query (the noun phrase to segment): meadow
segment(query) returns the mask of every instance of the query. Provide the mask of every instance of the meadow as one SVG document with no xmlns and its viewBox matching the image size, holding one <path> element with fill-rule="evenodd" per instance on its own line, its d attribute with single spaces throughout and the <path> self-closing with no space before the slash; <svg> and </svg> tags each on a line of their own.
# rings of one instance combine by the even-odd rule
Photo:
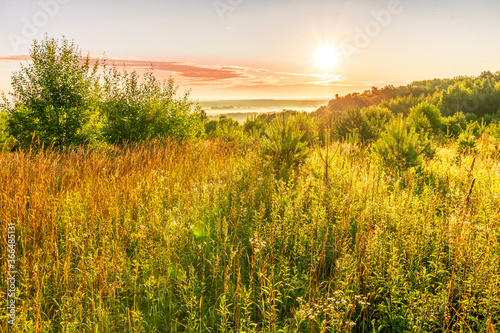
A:
<svg viewBox="0 0 500 333">
<path fill-rule="evenodd" d="M 328 146 L 311 150 L 306 160 L 285 179 L 278 177 L 255 145 L 242 146 L 219 140 L 202 140 L 194 144 L 169 140 L 98 148 L 26 150 L 0 153 L 0 234 L 7 235 L 7 223 L 16 223 L 18 273 L 16 326 L 10 326 L 4 313 L 0 314 L 0 332 L 412 332 L 494 332 L 500 330 L 500 161 L 484 154 L 462 154 L 457 160 L 456 143 L 439 144 L 434 158 L 426 160 L 418 172 L 413 168 L 397 176 L 375 163 L 363 145 L 335 141 Z M 6 309 L 7 242 L 0 241 L 0 308 Z M 327 148 L 330 155 L 329 173 L 325 173 L 324 155 Z"/>
<path fill-rule="evenodd" d="M 493 333 L 500 330 L 500 74 L 485 71 L 478 76 L 416 81 L 403 87 L 390 86 L 339 96 L 311 113 L 289 110 L 251 116 L 242 124 L 226 115 L 210 120 L 205 110 L 186 93 L 179 95 L 173 79 L 160 81 L 151 67 L 142 75 L 108 66 L 105 59 L 92 65 L 73 42 L 46 37 L 44 41 L 34 41 L 29 62 L 12 75 L 12 93 L 0 105 L 0 332 L 129 332 L 283 332 L 480 332 Z"/>
</svg>

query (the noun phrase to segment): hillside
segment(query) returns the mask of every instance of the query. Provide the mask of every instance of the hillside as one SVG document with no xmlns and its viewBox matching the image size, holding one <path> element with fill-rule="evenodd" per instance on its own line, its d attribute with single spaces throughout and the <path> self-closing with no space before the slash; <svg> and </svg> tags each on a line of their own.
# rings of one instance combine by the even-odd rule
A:
<svg viewBox="0 0 500 333">
<path fill-rule="evenodd" d="M 417 81 L 405 86 L 395 87 L 390 85 L 379 89 L 374 87 L 362 93 L 353 93 L 330 100 L 328 105 L 319 108 L 317 112 L 345 111 L 350 108 L 362 108 L 377 105 L 388 108 L 395 113 L 408 113 L 410 108 L 424 101 L 438 106 L 445 117 L 457 112 L 472 113 L 480 116 L 497 112 L 500 106 L 500 72 L 493 73 L 486 71 L 477 76 L 459 76 L 452 79 L 437 79 Z"/>
</svg>

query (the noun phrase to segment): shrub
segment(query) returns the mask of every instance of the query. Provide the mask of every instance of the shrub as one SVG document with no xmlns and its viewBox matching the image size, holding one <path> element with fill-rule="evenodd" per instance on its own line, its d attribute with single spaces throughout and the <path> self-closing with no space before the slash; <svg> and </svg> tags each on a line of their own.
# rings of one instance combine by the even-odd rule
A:
<svg viewBox="0 0 500 333">
<path fill-rule="evenodd" d="M 363 125 L 363 118 L 361 113 L 361 109 L 357 108 L 349 108 L 339 116 L 335 117 L 333 120 L 333 128 L 335 135 L 340 138 L 343 138 L 353 131 L 356 128 L 359 132 Z"/>
<path fill-rule="evenodd" d="M 265 124 L 261 116 L 252 115 L 254 116 L 252 116 L 248 118 L 247 119 L 243 125 L 243 132 L 257 140 L 258 139 L 264 134 L 264 130 Z"/>
<path fill-rule="evenodd" d="M 265 134 L 262 140 L 262 152 L 265 157 L 270 160 L 272 166 L 278 177 L 287 179 L 289 175 L 289 171 L 299 166 L 305 159 L 307 155 L 307 143 L 302 141 L 305 131 L 300 130 L 300 123 L 297 118 L 286 113 L 279 113 L 265 130 Z"/>
<path fill-rule="evenodd" d="M 136 72 L 128 73 L 126 71 L 120 72 L 115 68 L 105 69 L 103 92 L 103 111 L 105 118 L 104 135 L 107 141 L 112 143 L 137 142 L 152 138 L 158 138 L 173 137 L 179 139 L 193 139 L 200 136 L 203 132 L 202 115 L 201 107 L 196 103 L 189 100 L 189 91 L 181 96 L 177 96 L 178 87 L 174 86 L 174 82 L 172 78 L 167 81 L 160 81 L 155 77 L 152 69 L 147 70 L 142 80 Z"/>
<path fill-rule="evenodd" d="M 443 118 L 443 128 L 447 135 L 451 137 L 457 137 L 466 129 L 467 125 L 467 120 L 462 112 L 458 112 L 451 116 Z"/>
<path fill-rule="evenodd" d="M 318 125 L 313 117 L 308 114 L 304 112 L 300 112 L 302 113 L 298 113 L 292 117 L 294 123 L 298 130 L 303 132 L 304 134 L 301 139 L 301 141 L 311 145 L 316 143 L 318 139 Z M 284 109 L 283 112 L 287 112 Z"/>
<path fill-rule="evenodd" d="M 487 128 L 487 127 L 484 122 L 482 119 L 480 123 L 477 121 L 470 122 L 467 124 L 466 131 L 468 131 L 472 133 L 476 138 L 479 138 L 482 134 L 486 132 Z"/>
<path fill-rule="evenodd" d="M 410 109 L 409 120 L 412 126 L 414 126 L 417 132 L 423 131 L 428 133 L 432 132 L 437 133 L 442 126 L 443 122 L 440 110 L 436 106 L 423 102 Z"/>
<path fill-rule="evenodd" d="M 371 106 L 361 110 L 361 114 L 364 126 L 362 130 L 361 137 L 366 140 L 376 140 L 388 121 L 390 121 L 393 117 L 392 111 L 387 108 L 382 107 L 378 106 Z"/>
<path fill-rule="evenodd" d="M 412 167 L 420 166 L 425 158 L 433 156 L 434 151 L 431 147 L 430 142 L 426 133 L 417 133 L 414 128 L 410 127 L 407 122 L 401 116 L 391 122 L 387 125 L 385 131 L 381 133 L 380 138 L 376 141 L 372 147 L 372 156 L 390 170 L 402 171 Z"/>
<path fill-rule="evenodd" d="M 218 120 L 212 120 L 205 123 L 205 132 L 209 138 L 218 138 L 229 141 L 237 141 L 241 142 L 245 140 L 245 135 L 241 127 L 237 121 L 225 115 L 220 115 Z"/>
</svg>

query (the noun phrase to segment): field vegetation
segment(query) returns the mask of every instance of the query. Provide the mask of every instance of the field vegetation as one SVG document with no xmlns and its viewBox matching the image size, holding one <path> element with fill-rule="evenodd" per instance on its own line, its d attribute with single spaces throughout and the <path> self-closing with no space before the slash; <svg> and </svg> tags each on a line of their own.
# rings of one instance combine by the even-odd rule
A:
<svg viewBox="0 0 500 333">
<path fill-rule="evenodd" d="M 9 245 L 5 236 L 0 242 L 0 332 L 429 332 L 494 332 L 500 329 L 500 73 L 484 72 L 478 77 L 422 81 L 403 87 L 386 87 L 333 99 L 329 104 L 310 114 L 290 110 L 253 117 L 242 125 L 228 117 L 208 121 L 203 110 L 185 94 L 179 96 L 173 81 L 159 82 L 151 69 L 143 77 L 108 67 L 91 66 L 74 44 L 48 38 L 33 45 L 32 62 L 13 76 L 13 100 L 3 102 L 0 114 L 0 235 L 7 235 L 8 224 L 16 224 L 16 325 L 7 323 L 7 281 Z"/>
</svg>

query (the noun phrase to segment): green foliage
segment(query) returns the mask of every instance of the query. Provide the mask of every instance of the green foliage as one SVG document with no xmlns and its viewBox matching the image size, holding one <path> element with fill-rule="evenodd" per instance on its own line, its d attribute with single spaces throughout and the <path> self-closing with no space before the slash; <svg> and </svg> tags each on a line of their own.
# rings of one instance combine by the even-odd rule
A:
<svg viewBox="0 0 500 333">
<path fill-rule="evenodd" d="M 410 110 L 409 119 L 410 124 L 414 127 L 417 132 L 423 131 L 427 133 L 431 133 L 432 132 L 436 133 L 442 128 L 443 122 L 440 110 L 435 106 L 424 102 L 414 107 Z"/>
<path fill-rule="evenodd" d="M 432 158 L 434 153 L 426 133 L 417 133 L 414 128 L 410 127 L 407 122 L 401 117 L 390 122 L 386 127 L 385 131 L 381 133 L 380 138 L 372 145 L 372 156 L 389 170 L 399 171 L 403 171 L 412 167 L 416 167 L 421 165 L 425 158 Z"/>
<path fill-rule="evenodd" d="M 444 117 L 443 120 L 443 127 L 448 136 L 457 138 L 466 128 L 467 126 L 467 120 L 462 112 L 457 112 L 452 116 Z"/>
<path fill-rule="evenodd" d="M 361 109 L 357 108 L 349 108 L 344 112 L 340 113 L 336 113 L 333 119 L 333 131 L 335 136 L 341 138 L 345 137 L 355 129 L 359 132 L 360 129 L 363 129 L 363 118 L 361 113 Z"/>
<path fill-rule="evenodd" d="M 470 121 L 467 125 L 465 131 L 470 133 L 474 135 L 477 138 L 479 138 L 482 134 L 486 132 L 486 130 L 487 126 L 485 125 L 484 121 L 481 120 L 481 122 L 475 121 Z"/>
<path fill-rule="evenodd" d="M 261 117 L 255 116 L 255 115 L 248 118 L 243 125 L 243 129 L 245 133 L 252 135 L 257 135 L 255 136 L 260 137 L 260 135 L 263 131 L 265 124 Z"/>
<path fill-rule="evenodd" d="M 103 89 L 103 101 L 102 108 L 105 119 L 103 134 L 107 141 L 113 143 L 136 142 L 148 139 L 172 137 L 179 139 L 193 139 L 199 137 L 203 131 L 201 118 L 202 114 L 201 109 L 197 104 L 189 100 L 189 91 L 181 96 L 177 96 L 178 87 L 174 86 L 174 82 L 172 78 L 167 81 L 161 81 L 156 78 L 152 69 L 147 70 L 142 80 L 136 72 L 120 72 L 114 67 L 110 69 L 105 69 Z"/>
<path fill-rule="evenodd" d="M 16 332 L 331 332 L 494 332 L 500 325 L 500 308 L 498 284 L 500 177 L 497 158 L 464 155 L 458 164 L 451 145 L 438 146 L 436 156 L 419 173 L 414 168 L 405 173 L 405 185 L 384 173 L 367 154 L 352 159 L 348 144 L 337 142 L 310 153 L 300 174 L 287 182 L 270 177 L 262 166 L 262 159 L 252 148 L 244 152 L 220 140 L 178 143 L 174 140 L 95 149 L 20 151 L 0 155 L 0 214 L 8 220 L 0 225 L 0 234 L 7 235 L 9 223 L 16 224 L 18 273 L 16 287 Z M 1 289 L 7 290 L 8 269 L 0 269 Z M 3 332 L 13 331 L 5 319 L 0 324 Z M 0 253 L 8 253 L 9 243 L 1 241 Z M 0 306 L 6 308 L 8 299 L 2 296 Z"/>
<path fill-rule="evenodd" d="M 496 86 L 498 83 L 499 78 L 491 73 L 486 72 L 476 78 L 465 78 L 458 81 L 443 92 L 439 103 L 439 107 L 445 115 L 451 115 L 457 112 L 471 113 L 481 117 L 487 114 L 492 114 L 497 112 L 500 101 L 500 91 Z"/>
<path fill-rule="evenodd" d="M 487 128 L 484 123 L 479 124 L 477 121 L 470 121 L 467 125 L 464 131 L 458 136 L 457 143 L 457 154 L 470 153 L 477 153 L 477 140 L 482 134 L 487 132 Z"/>
<path fill-rule="evenodd" d="M 32 63 L 22 66 L 21 70 L 12 75 L 12 83 L 14 108 L 8 122 L 9 131 L 18 141 L 21 146 L 28 146 L 33 142 L 46 145 L 54 144 L 61 147 L 80 144 L 87 140 L 82 130 L 97 107 L 96 102 L 97 66 L 91 69 L 89 63 L 89 57 L 83 57 L 80 51 L 74 43 L 64 39 L 60 42 L 55 39 L 46 37 L 42 42 L 35 41 L 30 52 Z"/>
<path fill-rule="evenodd" d="M 8 126 L 8 114 L 0 108 L 0 151 L 4 150 L 9 150 L 14 143 L 14 142 L 13 138 L 9 135 Z"/>
<path fill-rule="evenodd" d="M 495 121 L 491 123 L 490 123 L 486 129 L 486 133 L 490 135 L 498 140 L 500 140 L 500 121 Z"/>
<path fill-rule="evenodd" d="M 493 122 L 498 121 L 500 120 L 500 110 L 493 114 L 487 114 L 482 117 L 482 118 L 486 124 L 489 124 Z"/>
<path fill-rule="evenodd" d="M 277 115 L 269 125 L 265 128 L 265 135 L 262 140 L 262 152 L 264 156 L 270 160 L 272 167 L 278 178 L 288 178 L 290 170 L 297 168 L 305 159 L 307 155 L 307 142 L 303 141 L 304 135 L 306 132 L 300 129 L 301 123 L 300 119 L 284 112 Z"/>
<path fill-rule="evenodd" d="M 378 106 L 371 106 L 363 109 L 351 108 L 341 113 L 335 113 L 333 120 L 333 127 L 335 135 L 340 138 L 345 138 L 354 134 L 358 136 L 360 140 L 367 141 L 371 141 L 376 140 L 388 121 L 393 118 L 392 112 L 386 108 Z"/>
<path fill-rule="evenodd" d="M 245 123 L 243 125 L 243 129 L 244 133 L 254 140 L 256 141 L 260 139 L 264 134 L 264 130 L 267 123 L 265 122 L 261 116 L 256 116 L 254 115 L 246 119 Z"/>
<path fill-rule="evenodd" d="M 209 138 L 213 139 L 218 138 L 229 141 L 236 141 L 241 142 L 245 141 L 245 135 L 241 127 L 237 121 L 225 115 L 220 115 L 218 119 L 209 121 L 205 123 L 205 132 Z"/>
<path fill-rule="evenodd" d="M 376 140 L 379 136 L 380 133 L 384 128 L 387 122 L 391 120 L 393 117 L 392 111 L 387 108 L 382 107 L 378 106 L 371 106 L 361 110 L 361 116 L 364 124 L 361 135 L 364 140 Z"/>
<path fill-rule="evenodd" d="M 309 146 L 316 143 L 318 139 L 318 126 L 314 118 L 305 112 L 301 112 L 294 115 L 292 119 L 294 123 L 298 130 L 304 133 L 301 139 L 301 142 L 306 142 Z M 287 110 L 283 110 L 283 114 L 287 112 Z"/>
<path fill-rule="evenodd" d="M 477 139 L 472 130 L 466 130 L 460 134 L 457 140 L 457 153 L 460 154 L 466 153 L 470 154 L 476 152 L 477 144 Z"/>
<path fill-rule="evenodd" d="M 448 87 L 447 91 L 443 91 L 441 98 L 439 102 L 438 107 L 442 111 L 444 115 L 449 116 L 454 114 L 458 112 L 466 112 L 469 110 L 471 97 L 472 93 L 471 86 L 472 82 L 468 79 L 458 82 L 453 85 Z"/>
<path fill-rule="evenodd" d="M 483 72 L 480 76 L 474 77 L 459 76 L 452 79 L 437 79 L 421 81 L 417 81 L 405 86 L 395 87 L 390 85 L 380 89 L 375 87 L 362 93 L 356 93 L 348 94 L 342 97 L 337 96 L 326 105 L 314 112 L 314 116 L 321 120 L 320 127 L 322 136 L 326 127 L 323 123 L 328 124 L 332 118 L 337 119 L 338 134 L 343 137 L 354 128 L 358 129 L 364 140 L 369 139 L 368 131 L 362 127 L 367 125 L 360 123 L 359 117 L 354 110 L 375 106 L 389 109 L 394 114 L 408 115 L 411 109 L 422 103 L 426 105 L 436 105 L 443 115 L 448 117 L 460 112 L 478 117 L 487 117 L 498 112 L 500 104 L 500 73 Z M 435 133 L 438 129 L 438 117 L 433 117 L 433 113 L 437 115 L 436 111 L 429 108 L 427 116 Z M 414 119 L 418 127 L 428 127 L 427 121 L 419 116 Z"/>
</svg>

